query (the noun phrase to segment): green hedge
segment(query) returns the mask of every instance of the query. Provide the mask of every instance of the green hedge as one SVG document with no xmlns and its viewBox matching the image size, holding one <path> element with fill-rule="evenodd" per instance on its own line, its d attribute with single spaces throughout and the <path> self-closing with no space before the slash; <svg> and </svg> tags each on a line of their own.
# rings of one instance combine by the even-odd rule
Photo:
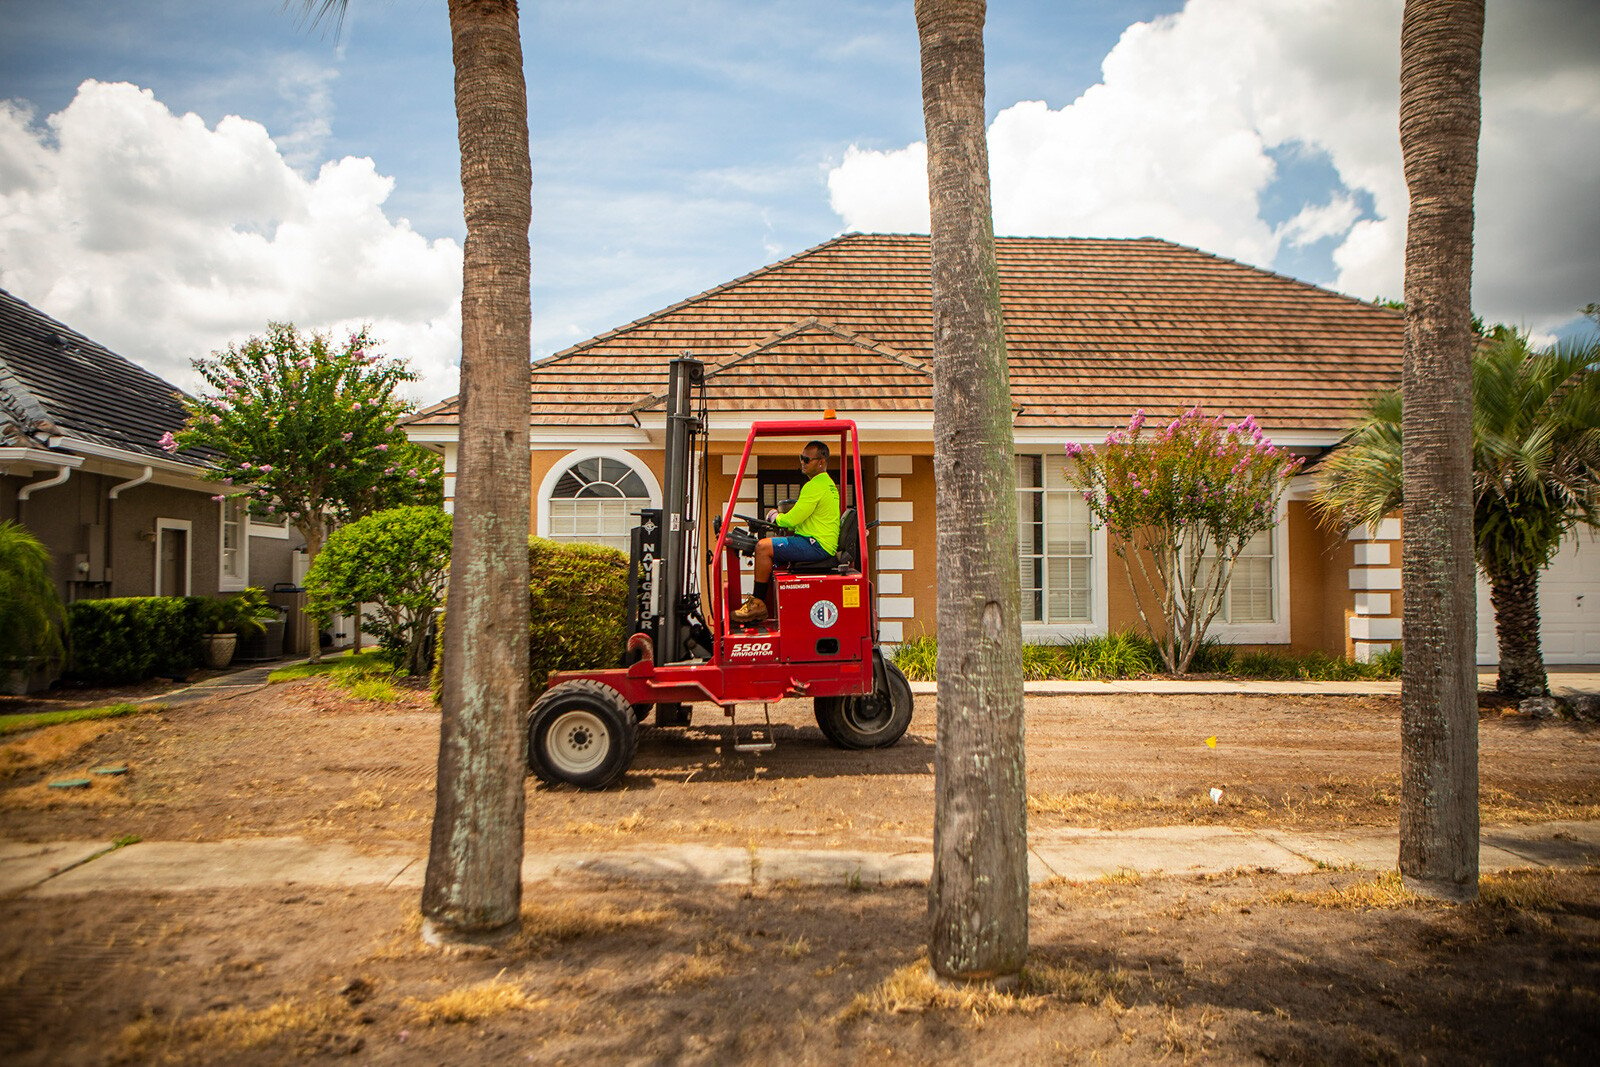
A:
<svg viewBox="0 0 1600 1067">
<path fill-rule="evenodd" d="M 528 551 L 530 603 L 529 646 L 529 673 L 531 694 L 538 695 L 551 671 L 609 668 L 621 664 L 627 589 L 628 557 L 615 549 L 587 544 L 558 542 L 530 536 Z M 436 695 L 440 691 L 444 641 L 443 631 L 449 615 L 448 609 L 441 617 L 433 684 Z"/>
<path fill-rule="evenodd" d="M 528 553 L 530 577 L 529 677 L 534 692 L 541 691 L 550 672 L 557 670 L 612 668 L 620 663 L 623 649 L 628 563 L 625 553 L 597 545 L 562 543 L 531 536 Z"/>
<path fill-rule="evenodd" d="M 69 678 L 92 683 L 120 683 L 141 681 L 154 676 L 182 676 L 199 664 L 202 654 L 202 640 L 211 611 L 209 597 L 130 597 L 75 602 L 67 607 L 71 648 Z"/>
</svg>

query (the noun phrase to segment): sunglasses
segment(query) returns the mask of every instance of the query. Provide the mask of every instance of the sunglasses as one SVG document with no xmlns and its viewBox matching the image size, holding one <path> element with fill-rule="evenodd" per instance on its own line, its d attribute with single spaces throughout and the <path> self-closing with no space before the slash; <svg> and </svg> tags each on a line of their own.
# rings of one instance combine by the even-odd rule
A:
<svg viewBox="0 0 1600 1067">
<path fill-rule="evenodd" d="M 802 453 L 799 457 L 801 464 L 807 464 L 821 459 L 824 457 L 818 456 L 809 456 Z"/>
</svg>

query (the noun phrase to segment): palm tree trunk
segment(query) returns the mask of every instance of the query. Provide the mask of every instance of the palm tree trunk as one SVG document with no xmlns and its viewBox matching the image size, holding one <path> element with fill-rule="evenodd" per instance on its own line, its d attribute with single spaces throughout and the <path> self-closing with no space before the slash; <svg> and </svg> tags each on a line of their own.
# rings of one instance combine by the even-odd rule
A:
<svg viewBox="0 0 1600 1067">
<path fill-rule="evenodd" d="M 992 227 L 984 112 L 984 0 L 917 0 L 930 191 L 937 536 L 938 726 L 933 876 L 930 885 L 930 958 L 936 974 L 949 979 L 1014 983 L 1026 956 L 1028 887 L 1019 586 L 1016 558 L 1016 491 L 1008 373 Z"/>
<path fill-rule="evenodd" d="M 1402 783 L 1399 865 L 1405 884 L 1426 896 L 1460 900 L 1477 895 L 1479 818 L 1478 813 L 1474 554 L 1471 434 L 1471 366 L 1470 289 L 1473 245 L 1473 201 L 1480 116 L 1479 82 L 1484 0 L 1406 0 L 1402 26 L 1400 120 L 1401 144 L 1410 199 L 1405 262 L 1406 334 L 1403 391 L 1403 589 Z"/>
<path fill-rule="evenodd" d="M 522 728 L 528 699 L 528 607 L 530 274 L 531 171 L 522 58 L 516 0 L 449 0 L 466 225 L 462 312 L 461 436 L 443 667 L 443 708 L 434 823 L 422 902 L 426 936 L 435 941 L 473 941 L 503 936 L 516 928 L 520 911 L 525 779 Z"/>
<path fill-rule="evenodd" d="M 1490 592 L 1494 613 L 1499 658 L 1497 692 L 1517 697 L 1539 696 L 1548 692 L 1548 682 L 1541 651 L 1538 597 L 1539 571 L 1527 573 L 1490 574 Z"/>
</svg>

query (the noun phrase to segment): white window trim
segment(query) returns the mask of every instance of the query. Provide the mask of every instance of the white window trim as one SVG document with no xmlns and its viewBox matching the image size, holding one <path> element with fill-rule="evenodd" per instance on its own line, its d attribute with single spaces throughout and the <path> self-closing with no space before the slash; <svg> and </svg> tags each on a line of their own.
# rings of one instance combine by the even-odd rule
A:
<svg viewBox="0 0 1600 1067">
<path fill-rule="evenodd" d="M 648 465 L 636 455 L 628 450 L 613 448 L 583 448 L 571 451 L 553 464 L 542 480 L 538 490 L 535 532 L 540 537 L 549 537 L 549 504 L 553 490 L 564 473 L 575 464 L 593 458 L 608 459 L 625 464 L 644 480 L 652 509 L 662 507 L 662 491 L 659 483 Z"/>
<path fill-rule="evenodd" d="M 252 516 L 249 519 L 248 537 L 263 537 L 284 540 L 288 540 L 290 536 L 290 524 L 287 516 L 276 523 L 267 522 Z"/>
<path fill-rule="evenodd" d="M 250 519 L 247 506 L 242 499 L 230 497 L 218 502 L 219 520 L 217 549 L 218 553 L 218 591 L 223 592 L 235 592 L 248 588 L 250 568 Z M 228 509 L 238 508 L 240 574 L 236 577 L 227 575 L 225 565 L 225 531 Z"/>
<path fill-rule="evenodd" d="M 1092 589 L 1090 618 L 1087 622 L 1065 623 L 1021 622 L 1021 630 L 1024 643 L 1035 644 L 1057 644 L 1089 636 L 1104 636 L 1108 631 L 1109 603 L 1109 543 L 1105 527 L 1091 516 Z M 1040 455 L 1040 453 L 1019 452 L 1018 455 Z M 1050 457 L 1046 452 L 1042 457 L 1047 463 Z"/>
<path fill-rule="evenodd" d="M 155 596 L 172 596 L 181 594 L 164 591 L 161 587 L 161 551 L 163 531 L 172 530 L 185 532 L 184 586 L 190 596 L 194 594 L 192 571 L 193 550 L 193 522 L 188 520 L 157 517 L 155 521 L 155 536 L 153 544 L 153 567 L 152 584 Z"/>
<path fill-rule="evenodd" d="M 1268 623 L 1234 624 L 1221 621 L 1220 615 L 1208 629 L 1207 636 L 1226 644 L 1288 644 L 1290 639 L 1290 570 L 1287 513 L 1288 494 L 1284 493 L 1278 500 L 1274 516 L 1272 570 L 1276 621 Z"/>
</svg>

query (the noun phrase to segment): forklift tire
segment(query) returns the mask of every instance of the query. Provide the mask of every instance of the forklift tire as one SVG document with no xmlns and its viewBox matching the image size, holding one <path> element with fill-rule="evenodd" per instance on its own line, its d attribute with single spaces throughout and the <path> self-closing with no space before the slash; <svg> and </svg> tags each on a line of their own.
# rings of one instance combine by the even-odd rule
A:
<svg viewBox="0 0 1600 1067">
<path fill-rule="evenodd" d="M 544 693 L 531 708 L 528 731 L 528 763 L 532 772 L 543 781 L 552 784 L 566 783 L 587 790 L 601 790 L 616 782 L 631 765 L 637 746 L 637 724 L 633 708 L 616 690 L 591 680 L 578 680 L 561 683 Z"/>
<path fill-rule="evenodd" d="M 897 742 L 909 727 L 913 711 L 913 696 L 908 682 L 898 667 L 874 653 L 874 691 L 866 696 L 815 698 L 814 711 L 818 725 L 829 741 L 840 748 L 859 749 L 887 747 Z"/>
</svg>

